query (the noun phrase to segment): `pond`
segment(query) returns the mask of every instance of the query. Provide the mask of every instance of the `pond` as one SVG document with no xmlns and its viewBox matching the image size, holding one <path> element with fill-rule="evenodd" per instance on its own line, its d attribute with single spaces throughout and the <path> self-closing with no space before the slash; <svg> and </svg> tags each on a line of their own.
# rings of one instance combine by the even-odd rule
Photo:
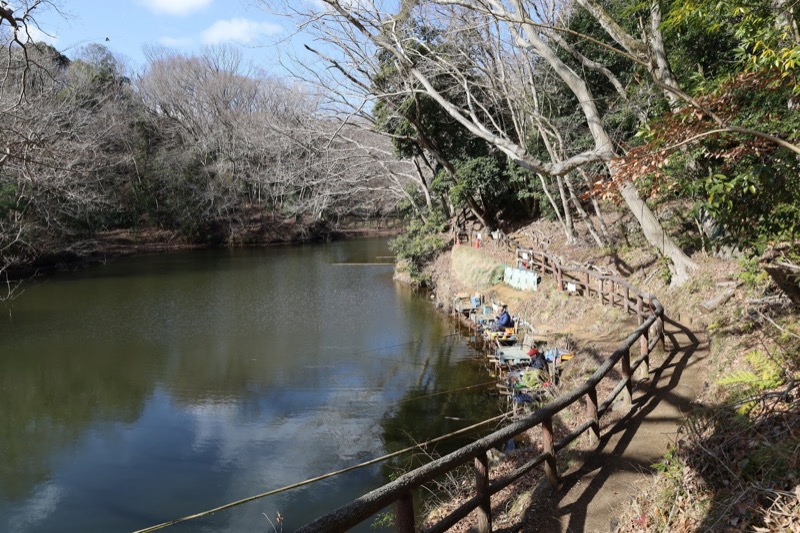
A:
<svg viewBox="0 0 800 533">
<path fill-rule="evenodd" d="M 125 258 L 100 266 L 28 283 L 15 299 L 4 304 L 0 325 L 0 456 L 0 530 L 12 532 L 133 531 L 332 472 L 497 415 L 497 405 L 478 384 L 491 382 L 466 339 L 425 299 L 393 281 L 388 246 L 384 239 L 365 239 L 317 245 L 229 250 L 209 250 Z M 171 527 L 164 531 L 272 531 L 278 511 L 286 518 L 281 528 L 287 532 L 380 485 L 401 468 L 415 467 L 419 461 L 405 456 Z M 476 438 L 474 434 L 436 447 L 441 454 Z"/>
</svg>

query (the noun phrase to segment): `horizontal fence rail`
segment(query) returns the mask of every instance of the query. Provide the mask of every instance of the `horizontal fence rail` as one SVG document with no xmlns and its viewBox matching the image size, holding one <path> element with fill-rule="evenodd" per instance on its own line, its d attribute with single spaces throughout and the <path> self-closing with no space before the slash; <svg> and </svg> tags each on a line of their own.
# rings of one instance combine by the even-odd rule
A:
<svg viewBox="0 0 800 533">
<path fill-rule="evenodd" d="M 617 306 L 638 317 L 638 326 L 583 384 L 560 396 L 529 415 L 464 447 L 405 474 L 393 481 L 358 498 L 298 529 L 301 533 L 340 532 L 354 527 L 391 505 L 395 505 L 396 529 L 402 533 L 416 532 L 412 491 L 442 475 L 472 462 L 476 478 L 474 496 L 424 532 L 429 533 L 444 532 L 477 509 L 479 532 L 488 533 L 492 530 L 491 496 L 541 465 L 547 479 L 554 487 L 558 485 L 558 452 L 587 432 L 590 444 L 597 445 L 601 436 L 600 420 L 618 398 L 628 407 L 632 401 L 633 377 L 636 372 L 649 373 L 650 355 L 663 340 L 664 309 L 656 297 L 641 292 L 626 281 L 587 269 L 563 267 L 556 258 L 544 252 L 522 248 L 511 239 L 503 238 L 504 243 L 518 261 L 526 253 L 525 268 L 553 275 L 560 290 L 564 290 L 568 283 L 574 284 L 574 292 L 588 298 L 594 296 L 604 305 Z M 504 446 L 508 440 L 538 426 L 542 426 L 541 453 L 532 460 L 500 478 L 490 481 L 490 470 L 487 453 L 490 449 Z M 585 403 L 585 422 L 558 441 L 554 441 L 553 420 L 560 413 L 582 399 Z M 618 366 L 621 377 L 608 397 L 598 402 L 598 384 Z"/>
</svg>

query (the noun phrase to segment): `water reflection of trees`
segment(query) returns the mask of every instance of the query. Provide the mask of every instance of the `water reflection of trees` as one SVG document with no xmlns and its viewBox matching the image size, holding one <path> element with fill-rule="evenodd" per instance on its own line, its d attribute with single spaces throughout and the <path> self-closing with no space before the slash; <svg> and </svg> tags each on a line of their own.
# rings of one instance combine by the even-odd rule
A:
<svg viewBox="0 0 800 533">
<path fill-rule="evenodd" d="M 381 423 L 385 448 L 390 453 L 456 431 L 497 414 L 497 402 L 485 390 L 473 388 L 476 384 L 490 382 L 488 372 L 474 359 L 454 360 L 454 347 L 461 339 L 443 343 L 437 353 L 431 357 L 430 364 L 420 379 L 418 385 L 407 392 L 396 408 L 385 416 Z M 393 459 L 385 465 L 384 472 L 387 476 L 394 475 L 399 471 L 407 471 L 427 462 L 434 456 L 444 455 L 476 439 L 476 434 L 467 434 L 445 440 L 426 450 Z M 486 427 L 484 432 L 490 431 L 492 427 Z"/>
<path fill-rule="evenodd" d="M 0 496 L 14 500 L 26 497 L 36 485 L 50 478 L 53 458 L 57 451 L 75 446 L 86 434 L 87 429 L 104 422 L 130 423 L 138 419 L 153 386 L 152 379 L 153 368 L 159 365 L 157 357 L 147 350 L 138 350 L 137 356 L 121 357 L 103 350 L 85 350 L 67 345 L 59 352 L 46 354 L 40 350 L 4 355 L 0 360 L 0 402 L 2 406 L 4 423 L 0 424 L 0 441 L 3 460 L 0 469 Z M 129 346 L 126 353 L 136 351 Z"/>
</svg>

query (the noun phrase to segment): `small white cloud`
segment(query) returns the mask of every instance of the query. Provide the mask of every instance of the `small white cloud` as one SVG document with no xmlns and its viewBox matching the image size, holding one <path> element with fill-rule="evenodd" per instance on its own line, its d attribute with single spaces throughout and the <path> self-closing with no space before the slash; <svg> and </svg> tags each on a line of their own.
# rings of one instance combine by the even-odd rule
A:
<svg viewBox="0 0 800 533">
<path fill-rule="evenodd" d="M 11 530 L 15 531 L 19 531 L 35 529 L 55 511 L 58 505 L 65 495 L 64 489 L 52 483 L 49 483 L 40 488 L 20 507 L 16 514 L 12 514 L 10 522 Z"/>
<path fill-rule="evenodd" d="M 177 38 L 166 36 L 159 38 L 159 43 L 165 46 L 172 48 L 181 48 L 190 46 L 192 44 L 192 40 L 188 38 Z"/>
<path fill-rule="evenodd" d="M 364 5 L 358 2 L 360 0 L 339 0 L 339 4 L 345 9 L 363 9 L 361 10 L 369 9 L 370 4 Z M 307 0 L 311 8 L 317 11 L 332 11 L 333 9 L 330 5 L 322 0 Z"/>
<path fill-rule="evenodd" d="M 141 0 L 142 4 L 153 12 L 180 16 L 187 15 L 210 5 L 213 0 Z"/>
<path fill-rule="evenodd" d="M 205 44 L 217 44 L 230 41 L 245 43 L 257 40 L 260 36 L 273 35 L 283 32 L 283 30 L 279 25 L 265 22 L 258 22 L 242 18 L 233 18 L 235 19 L 221 20 L 216 22 L 202 33 L 202 39 Z"/>
<path fill-rule="evenodd" d="M 21 40 L 25 40 L 26 36 L 25 29 L 27 29 L 27 36 L 31 41 L 38 42 L 43 42 L 54 46 L 58 40 L 58 35 L 46 33 L 30 23 L 27 27 L 21 27 L 19 36 Z"/>
</svg>

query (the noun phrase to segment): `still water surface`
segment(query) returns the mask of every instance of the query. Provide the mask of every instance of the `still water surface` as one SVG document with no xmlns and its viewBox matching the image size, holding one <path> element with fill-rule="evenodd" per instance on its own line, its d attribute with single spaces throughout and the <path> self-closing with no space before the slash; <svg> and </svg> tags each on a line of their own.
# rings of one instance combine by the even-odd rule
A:
<svg viewBox="0 0 800 533">
<path fill-rule="evenodd" d="M 208 251 L 136 257 L 26 285 L 24 292 L 2 309 L 0 332 L 0 532 L 106 532 L 135 530 L 337 470 L 467 425 L 495 414 L 496 406 L 479 391 L 436 394 L 487 381 L 468 344 L 430 304 L 392 281 L 392 266 L 352 264 L 379 262 L 390 254 L 383 239 L 371 239 L 322 245 L 227 251 Z M 289 531 L 383 483 L 394 466 L 407 466 L 407 457 L 390 465 L 376 465 L 171 528 L 164 531 L 274 531 L 264 514 L 273 520 L 278 510 L 285 516 L 283 531 Z"/>
</svg>

